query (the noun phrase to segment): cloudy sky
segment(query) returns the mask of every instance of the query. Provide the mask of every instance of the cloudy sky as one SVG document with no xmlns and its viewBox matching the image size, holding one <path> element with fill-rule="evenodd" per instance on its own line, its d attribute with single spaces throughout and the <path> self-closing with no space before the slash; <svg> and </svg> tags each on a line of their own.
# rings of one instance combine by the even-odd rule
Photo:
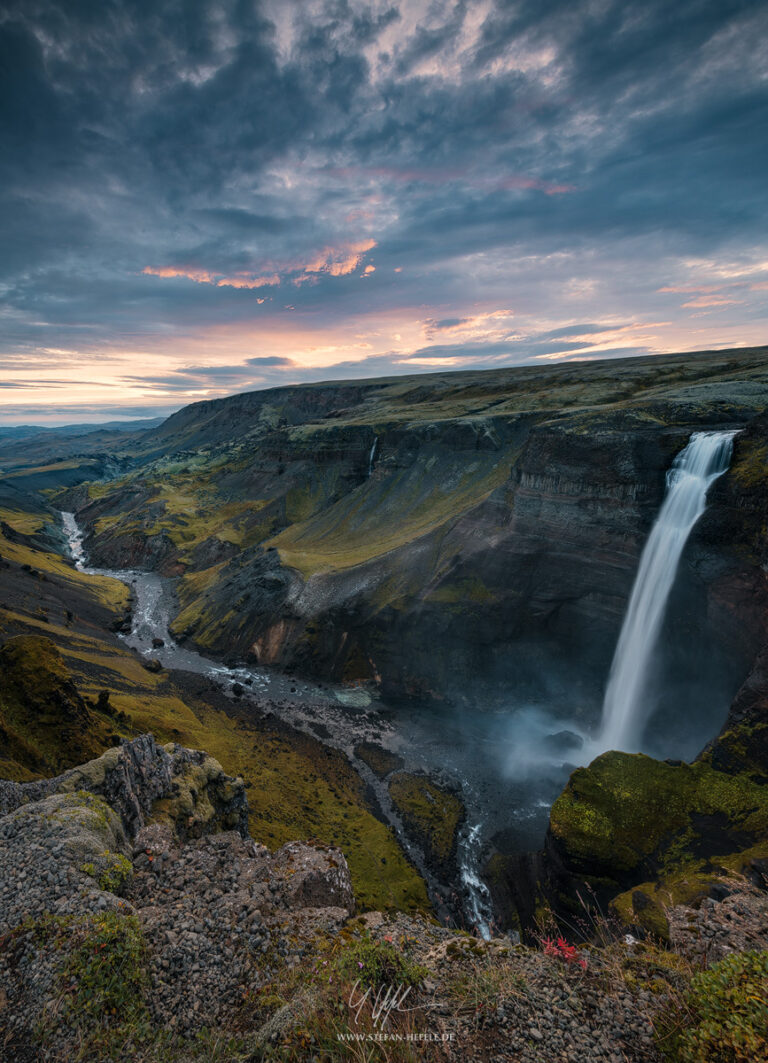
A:
<svg viewBox="0 0 768 1063">
<path fill-rule="evenodd" d="M 758 0 L 220 0 L 4 0 L 0 5 L 0 419 L 8 423 L 70 422 L 165 412 L 200 398 L 288 382 L 768 343 L 768 6 Z"/>
</svg>

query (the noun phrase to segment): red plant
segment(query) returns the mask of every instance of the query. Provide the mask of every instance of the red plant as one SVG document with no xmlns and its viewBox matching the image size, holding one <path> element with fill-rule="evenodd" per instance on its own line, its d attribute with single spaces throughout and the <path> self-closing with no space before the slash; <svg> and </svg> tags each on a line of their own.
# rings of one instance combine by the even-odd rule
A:
<svg viewBox="0 0 768 1063">
<path fill-rule="evenodd" d="M 567 964 L 577 963 L 582 969 L 586 970 L 587 966 L 587 962 L 580 956 L 576 947 L 568 944 L 564 938 L 559 937 L 555 940 L 548 938 L 542 938 L 541 943 L 546 955 L 552 956 L 561 959 Z"/>
</svg>

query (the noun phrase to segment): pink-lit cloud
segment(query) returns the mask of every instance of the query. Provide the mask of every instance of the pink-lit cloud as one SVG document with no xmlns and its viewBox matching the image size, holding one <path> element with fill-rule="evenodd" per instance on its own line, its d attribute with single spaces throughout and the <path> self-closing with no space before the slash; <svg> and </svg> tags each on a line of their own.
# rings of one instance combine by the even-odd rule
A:
<svg viewBox="0 0 768 1063">
<path fill-rule="evenodd" d="M 334 246 L 327 246 L 305 261 L 297 260 L 276 265 L 272 263 L 257 271 L 242 270 L 230 275 L 201 267 L 181 266 L 148 266 L 143 269 L 144 274 L 165 278 L 184 278 L 196 282 L 238 289 L 253 289 L 279 285 L 284 278 L 291 278 L 296 285 L 315 280 L 323 274 L 335 277 L 347 276 L 358 269 L 365 254 L 376 246 L 376 242 L 372 237 L 359 240 L 342 242 Z M 373 264 L 367 264 L 363 275 L 369 275 L 375 271 Z"/>
<path fill-rule="evenodd" d="M 697 294 L 695 293 L 708 294 L 717 292 L 722 290 L 724 286 L 720 284 L 718 285 L 678 285 L 666 286 L 656 289 L 660 293 Z"/>
<path fill-rule="evenodd" d="M 736 305 L 742 300 L 729 299 L 714 295 L 703 295 L 700 297 L 681 304 L 686 308 L 703 308 Z"/>
<path fill-rule="evenodd" d="M 207 283 L 212 284 L 216 283 L 217 275 L 207 270 L 197 268 L 177 267 L 157 267 L 147 266 L 141 271 L 145 274 L 151 275 L 163 278 L 185 278 L 200 283 Z"/>
<path fill-rule="evenodd" d="M 280 284 L 280 277 L 276 274 L 254 277 L 251 275 L 239 273 L 230 277 L 224 277 L 216 282 L 218 287 L 227 287 L 247 289 L 253 289 L 268 286 L 275 286 Z"/>
<path fill-rule="evenodd" d="M 358 267 L 364 254 L 376 247 L 376 241 L 372 239 L 366 239 L 355 242 L 348 242 L 335 247 L 326 247 L 312 260 L 301 267 L 303 275 L 326 273 L 332 276 L 343 276 L 354 272 Z"/>
</svg>

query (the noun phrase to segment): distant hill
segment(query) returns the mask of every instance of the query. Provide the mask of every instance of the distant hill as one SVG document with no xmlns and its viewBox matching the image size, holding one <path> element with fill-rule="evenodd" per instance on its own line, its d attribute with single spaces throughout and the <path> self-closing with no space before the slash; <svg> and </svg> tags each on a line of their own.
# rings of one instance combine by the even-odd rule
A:
<svg viewBox="0 0 768 1063">
<path fill-rule="evenodd" d="M 22 425 L 0 426 L 0 440 L 9 439 L 18 440 L 42 434 L 81 435 L 102 431 L 134 431 L 155 428 L 163 423 L 166 417 L 156 417 L 142 419 L 76 424 L 60 426 Z"/>
</svg>

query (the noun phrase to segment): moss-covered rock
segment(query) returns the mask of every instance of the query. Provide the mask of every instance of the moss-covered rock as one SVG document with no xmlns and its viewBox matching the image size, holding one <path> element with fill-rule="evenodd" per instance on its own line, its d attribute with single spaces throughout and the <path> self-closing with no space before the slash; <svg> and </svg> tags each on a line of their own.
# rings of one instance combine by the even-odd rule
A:
<svg viewBox="0 0 768 1063">
<path fill-rule="evenodd" d="M 644 755 L 609 752 L 596 759 L 589 767 L 576 770 L 552 808 L 547 843 L 548 888 L 557 909 L 580 909 L 585 897 L 595 896 L 601 905 L 608 903 L 621 920 L 666 941 L 669 933 L 665 910 L 675 904 L 690 904 L 703 897 L 726 873 L 747 871 L 753 859 L 761 856 L 768 832 L 768 787 L 745 771 L 732 774 L 713 768 L 711 753 L 693 764 L 660 762 Z"/>
<path fill-rule="evenodd" d="M 355 747 L 355 755 L 366 764 L 376 774 L 379 779 L 383 779 L 393 772 L 403 768 L 404 760 L 398 755 L 372 742 L 364 742 Z"/>
<path fill-rule="evenodd" d="M 596 759 L 589 767 L 576 770 L 551 810 L 550 842 L 573 871 L 618 882 L 647 879 L 661 871 L 670 871 L 681 865 L 728 854 L 751 846 L 768 834 L 768 790 L 746 774 L 731 775 L 714 769 L 708 761 L 674 765 L 642 755 L 610 752 Z"/>
<path fill-rule="evenodd" d="M 229 777 L 214 758 L 204 752 L 185 749 L 177 745 L 158 746 L 152 735 L 143 735 L 133 741 L 108 750 L 100 757 L 53 779 L 27 783 L 0 782 L 0 814 L 53 794 L 77 794 L 90 801 L 102 799 L 119 815 L 125 830 L 131 837 L 149 821 L 168 822 L 180 838 L 196 837 L 223 829 L 237 830 L 244 837 L 247 833 L 247 800 L 242 779 Z"/>
<path fill-rule="evenodd" d="M 439 874 L 449 880 L 453 876 L 458 830 L 465 814 L 464 806 L 458 796 L 437 786 L 424 776 L 399 771 L 389 781 L 389 792 L 394 805 L 402 820 L 404 829 L 423 850 L 427 859 Z"/>
</svg>

